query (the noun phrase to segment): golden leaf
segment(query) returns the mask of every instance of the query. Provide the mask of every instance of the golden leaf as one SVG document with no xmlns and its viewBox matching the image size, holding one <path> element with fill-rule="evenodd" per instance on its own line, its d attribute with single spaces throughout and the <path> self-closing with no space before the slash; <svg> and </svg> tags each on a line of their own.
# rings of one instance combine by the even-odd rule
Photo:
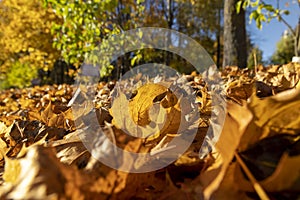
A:
<svg viewBox="0 0 300 200">
<path fill-rule="evenodd" d="M 2 136 L 7 128 L 7 126 L 5 125 L 6 124 L 0 121 L 0 136 Z"/>
<path fill-rule="evenodd" d="M 5 167 L 4 171 L 3 178 L 6 182 L 14 183 L 18 180 L 21 169 L 21 166 L 19 160 L 15 159 L 11 159 L 5 156 Z"/>
<path fill-rule="evenodd" d="M 8 145 L 4 142 L 6 141 L 3 141 L 0 137 L 0 160 L 2 160 L 4 156 L 9 151 L 10 147 L 8 147 Z"/>
<path fill-rule="evenodd" d="M 300 108 L 300 90 L 292 89 L 264 99 L 260 99 L 254 95 L 248 105 L 249 109 L 254 115 L 254 120 L 250 123 L 241 139 L 241 143 L 239 146 L 239 150 L 242 151 L 259 140 L 275 134 L 296 134 L 300 127 L 300 120 L 299 116 Z"/>
<path fill-rule="evenodd" d="M 42 138 L 34 143 L 28 147 L 27 147 L 25 143 L 23 143 L 23 145 L 21 149 L 17 155 L 16 157 L 19 158 L 24 157 L 22 156 L 26 155 L 27 152 L 29 148 L 35 146 L 39 145 L 43 145 L 45 142 L 48 135 L 47 132 Z"/>
<path fill-rule="evenodd" d="M 163 95 L 167 92 L 167 88 L 161 85 L 157 84 L 147 84 L 143 86 L 139 88 L 138 88 L 136 96 L 129 103 L 129 108 L 130 114 L 134 122 L 139 125 L 142 126 L 148 125 L 150 123 L 149 114 L 149 110 L 150 108 L 153 104 L 153 100 L 161 95 Z"/>
<path fill-rule="evenodd" d="M 252 115 L 246 107 L 247 106 L 240 106 L 236 104 L 229 103 L 227 109 L 227 114 L 225 120 L 223 129 L 219 139 L 215 146 L 217 152 L 216 161 L 213 165 L 209 167 L 207 171 L 204 172 L 201 176 L 201 181 L 205 188 L 203 193 L 205 199 L 210 199 L 211 195 L 217 190 L 222 181 L 224 177 L 228 167 L 232 160 L 234 156 L 235 151 L 238 146 L 240 139 L 252 117 Z M 239 116 L 245 116 L 242 118 Z"/>
<path fill-rule="evenodd" d="M 112 107 L 110 111 L 112 113 L 113 119 L 112 123 L 118 128 L 124 130 L 137 137 L 147 138 L 148 141 L 155 139 L 164 134 L 169 133 L 176 134 L 179 127 L 181 118 L 180 102 L 175 95 L 164 86 L 159 84 L 147 84 L 137 89 L 137 94 L 132 100 L 128 101 L 125 95 L 121 92 L 119 92 L 118 97 L 114 101 Z"/>
<path fill-rule="evenodd" d="M 46 108 L 41 113 L 41 119 L 44 123 L 48 124 L 50 118 L 52 117 L 53 113 L 52 108 L 51 101 L 50 101 Z"/>
</svg>

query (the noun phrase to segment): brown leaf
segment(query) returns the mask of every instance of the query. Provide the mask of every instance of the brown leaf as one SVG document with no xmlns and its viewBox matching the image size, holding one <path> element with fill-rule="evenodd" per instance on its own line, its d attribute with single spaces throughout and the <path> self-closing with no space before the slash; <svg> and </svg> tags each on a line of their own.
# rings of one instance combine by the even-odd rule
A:
<svg viewBox="0 0 300 200">
<path fill-rule="evenodd" d="M 254 116 L 253 120 L 246 129 L 245 133 L 241 139 L 239 150 L 242 151 L 246 149 L 251 145 L 260 140 L 269 136 L 280 134 L 296 134 L 300 128 L 300 120 L 299 116 L 300 110 L 300 90 L 293 89 L 278 94 L 274 96 L 261 99 L 255 96 L 252 97 L 248 105 L 250 110 Z"/>
<path fill-rule="evenodd" d="M 299 178 L 300 166 L 299 168 L 300 156 L 299 145 L 300 143 L 299 136 L 295 135 L 275 135 L 275 136 L 266 138 L 260 141 L 244 152 L 241 153 L 249 169 L 259 182 L 262 187 L 268 192 L 275 192 L 288 191 L 299 192 L 300 185 L 299 184 Z M 236 170 L 236 180 L 240 181 L 239 187 L 241 190 L 254 192 L 252 186 L 244 177 L 242 173 L 238 167 Z"/>
<path fill-rule="evenodd" d="M 238 81 L 235 82 L 237 82 L 236 85 L 233 83 L 230 85 L 229 86 L 227 90 L 227 95 L 232 98 L 238 101 L 238 102 L 242 102 L 239 100 L 246 100 L 252 95 L 253 91 L 253 82 L 247 83 L 242 83 Z"/>
<path fill-rule="evenodd" d="M 61 128 L 65 128 L 65 119 L 63 114 L 53 114 L 49 119 L 48 123 L 47 124 L 48 126 L 53 127 Z"/>
<path fill-rule="evenodd" d="M 23 132 L 20 128 L 20 121 L 16 121 L 9 127 L 8 127 L 4 136 L 5 139 L 9 141 L 10 145 L 11 146 L 15 146 L 23 137 Z"/>
<path fill-rule="evenodd" d="M 64 198 L 83 199 L 83 194 L 79 190 L 80 184 L 83 183 L 78 173 L 74 168 L 66 166 L 60 163 L 57 159 L 52 149 L 39 146 L 34 146 L 28 150 L 26 157 L 14 161 L 19 163 L 20 173 L 14 173 L 17 177 L 13 183 L 12 188 L 5 192 L 3 196 L 4 198 L 15 199 L 37 199 L 60 198 Z M 4 172 L 7 173 L 8 171 Z"/>
<path fill-rule="evenodd" d="M 204 189 L 203 193 L 205 199 L 209 199 L 211 196 L 218 188 L 223 179 L 228 167 L 234 156 L 234 153 L 239 143 L 241 137 L 250 120 L 252 119 L 252 115 L 246 107 L 247 106 L 240 106 L 236 104 L 229 103 L 224 125 L 222 132 L 218 141 L 215 146 L 217 152 L 216 158 L 216 162 L 211 166 L 205 172 L 201 174 L 201 178 Z M 244 118 L 240 118 L 241 115 Z"/>
<path fill-rule="evenodd" d="M 55 147 L 57 153 L 56 155 L 60 160 L 60 161 L 69 165 L 74 164 L 78 167 L 80 168 L 84 167 L 87 163 L 90 157 L 90 154 L 82 142 L 78 134 L 80 134 L 82 130 L 77 130 L 67 135 L 63 138 L 59 140 L 53 141 L 52 142 L 48 144 L 48 146 Z"/>
<path fill-rule="evenodd" d="M 52 106 L 51 101 L 50 101 L 46 108 L 41 112 L 41 119 L 45 124 L 49 124 L 48 123 L 50 119 L 53 115 L 54 114 L 52 110 Z"/>
</svg>

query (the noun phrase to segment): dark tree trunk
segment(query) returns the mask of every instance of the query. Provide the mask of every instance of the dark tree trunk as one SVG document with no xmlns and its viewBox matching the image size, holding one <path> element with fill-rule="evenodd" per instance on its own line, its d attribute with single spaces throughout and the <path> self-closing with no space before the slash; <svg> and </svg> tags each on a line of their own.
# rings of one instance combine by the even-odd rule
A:
<svg viewBox="0 0 300 200">
<path fill-rule="evenodd" d="M 294 43 L 295 52 L 295 56 L 298 56 L 296 57 L 300 56 L 300 18 L 299 16 L 298 23 L 298 24 L 296 28 Z M 300 8 L 300 4 L 299 2 L 299 6 Z"/>
<path fill-rule="evenodd" d="M 247 52 L 246 39 L 245 16 L 245 12 L 242 8 L 238 15 L 236 11 L 235 6 L 238 0 L 225 0 L 224 5 L 224 51 L 223 66 L 232 65 L 236 65 L 242 68 L 247 66 Z"/>
<path fill-rule="evenodd" d="M 218 68 L 220 68 L 222 64 L 221 61 L 221 34 L 221 13 L 222 7 L 218 4 L 217 20 L 217 24 L 218 26 L 216 35 L 217 39 L 217 59 L 216 63 Z"/>
</svg>

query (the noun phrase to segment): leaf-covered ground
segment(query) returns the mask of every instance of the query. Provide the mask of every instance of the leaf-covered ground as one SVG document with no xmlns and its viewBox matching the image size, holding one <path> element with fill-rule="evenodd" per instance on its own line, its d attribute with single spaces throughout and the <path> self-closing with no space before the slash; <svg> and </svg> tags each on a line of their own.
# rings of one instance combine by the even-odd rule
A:
<svg viewBox="0 0 300 200">
<path fill-rule="evenodd" d="M 182 107 L 178 105 L 181 100 L 168 91 L 170 85 L 160 86 L 148 84 L 136 89 L 138 93 L 128 98 L 125 93 L 115 97 L 115 105 L 111 105 L 112 93 L 115 82 L 97 84 L 97 93 L 92 104 L 85 100 L 88 91 L 81 91 L 82 107 L 72 111 L 73 86 L 67 85 L 34 87 L 25 89 L 13 89 L 0 92 L 0 193 L 2 199 L 211 199 L 296 199 L 300 197 L 300 65 L 291 63 L 282 66 L 258 67 L 255 71 L 245 69 L 241 70 L 236 67 L 227 67 L 221 73 L 224 84 L 217 90 L 225 95 L 226 110 L 221 110 L 220 105 L 211 103 L 213 89 L 204 82 L 202 75 L 193 74 L 184 76 L 196 94 L 195 101 L 200 117 L 196 124 L 190 124 L 186 129 L 194 129 L 198 132 L 193 143 L 185 153 L 173 163 L 162 169 L 146 173 L 125 173 L 105 166 L 91 155 L 82 142 L 80 136 L 88 129 L 96 131 L 99 125 L 115 144 L 125 150 L 135 152 L 160 152 L 175 137 L 174 133 L 179 129 L 181 112 L 189 112 L 189 105 Z M 157 122 L 154 127 L 158 127 L 156 135 L 142 139 L 126 136 L 122 130 L 128 130 L 135 125 L 145 126 L 152 119 Z M 220 137 L 211 152 L 203 156 L 198 155 L 205 136 L 211 126 L 214 131 L 222 130 Z M 148 163 L 133 161 L 129 159 L 122 161 L 137 168 Z M 223 115 L 225 119 L 223 126 L 213 119 Z M 123 117 L 132 118 L 134 122 L 122 122 Z M 137 136 L 144 133 L 135 128 Z M 129 108 L 129 112 L 124 112 L 123 106 Z M 153 103 L 157 103 L 163 108 L 159 109 Z M 135 81 L 138 82 L 142 77 L 137 76 Z"/>
</svg>

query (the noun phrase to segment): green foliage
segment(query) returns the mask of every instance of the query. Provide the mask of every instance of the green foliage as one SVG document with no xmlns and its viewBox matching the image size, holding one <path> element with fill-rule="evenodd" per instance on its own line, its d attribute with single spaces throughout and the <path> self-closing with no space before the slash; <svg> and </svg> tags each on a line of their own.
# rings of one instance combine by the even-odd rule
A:
<svg viewBox="0 0 300 200">
<path fill-rule="evenodd" d="M 270 22 L 273 18 L 277 18 L 280 22 L 282 19 L 282 15 L 288 15 L 290 11 L 286 10 L 277 8 L 274 8 L 271 4 L 267 4 L 264 2 L 260 0 L 253 1 L 249 0 L 241 0 L 237 2 L 236 6 L 237 12 L 240 12 L 241 8 L 246 9 L 247 7 L 254 8 L 251 12 L 249 16 L 250 23 L 253 19 L 254 21 L 255 19 L 256 25 L 259 29 L 262 29 L 262 22 Z"/>
<path fill-rule="evenodd" d="M 139 61 L 147 61 L 151 57 L 158 56 L 154 53 L 141 55 L 141 52 L 135 52 L 134 56 L 126 57 L 133 60 L 132 61 L 115 64 L 112 66 L 111 62 L 90 53 L 96 52 L 102 49 L 113 48 L 111 44 L 106 44 L 105 39 L 119 33 L 124 30 L 127 30 L 141 26 L 154 26 L 170 28 L 174 29 L 191 36 L 203 44 L 208 44 L 207 40 L 209 41 L 209 45 L 203 47 L 213 54 L 217 54 L 214 48 L 216 42 L 216 38 L 220 38 L 221 32 L 221 23 L 217 21 L 220 19 L 220 11 L 223 5 L 221 0 L 206 1 L 204 0 L 197 1 L 185 0 L 156 1 L 152 0 L 148 1 L 141 0 L 137 1 L 129 0 L 116 1 L 118 0 L 92 1 L 74 0 L 66 1 L 44 0 L 47 5 L 50 5 L 55 12 L 61 19 L 64 22 L 60 24 L 54 24 L 51 30 L 55 37 L 53 46 L 62 52 L 63 59 L 70 64 L 79 67 L 84 62 L 97 63 L 101 65 L 100 76 L 109 76 L 115 67 L 122 66 L 129 69 L 130 66 L 123 66 L 126 64 L 133 66 L 139 63 Z M 218 37 L 215 33 L 218 32 Z"/>
<path fill-rule="evenodd" d="M 248 68 L 252 69 L 256 66 L 255 65 L 263 64 L 263 59 L 262 61 L 263 55 L 263 53 L 261 49 L 258 48 L 260 47 L 253 47 L 250 52 L 249 57 L 248 55 L 247 66 Z"/>
<path fill-rule="evenodd" d="M 108 33 L 113 32 L 108 28 L 110 24 L 108 23 L 109 15 L 116 6 L 117 2 L 116 0 L 96 1 L 83 1 L 81 0 L 67 1 L 45 0 L 45 3 L 49 4 L 54 10 L 57 15 L 62 19 L 63 23 L 61 24 L 57 23 L 52 26 L 51 32 L 55 35 L 53 46 L 62 52 L 62 56 L 68 63 L 78 65 L 83 61 L 85 54 L 94 50 L 96 46 L 100 43 L 102 38 Z"/>
<path fill-rule="evenodd" d="M 271 59 L 272 63 L 277 64 L 282 64 L 289 63 L 294 55 L 294 39 L 292 35 L 287 35 L 286 37 L 282 37 L 281 39 L 277 44 L 277 48 Z"/>
<path fill-rule="evenodd" d="M 108 48 L 104 42 L 103 44 L 103 39 L 119 33 L 123 29 L 135 28 L 131 25 L 136 23 L 136 19 L 140 12 L 142 12 L 143 7 L 141 4 L 142 0 L 136 2 L 132 0 L 121 1 L 115 0 L 97 0 L 93 1 L 89 0 L 88 1 L 78 0 L 67 1 L 45 0 L 43 1 L 52 7 L 57 15 L 63 20 L 63 24 L 54 24 L 51 31 L 55 36 L 53 46 L 62 52 L 62 56 L 66 62 L 77 67 L 84 61 L 98 62 L 102 58 L 94 57 L 92 58 L 88 56 L 94 51 L 104 48 Z M 110 74 L 112 67 L 109 62 L 106 65 L 102 67 L 102 76 L 106 76 Z M 124 14 L 128 18 L 122 17 Z"/>
<path fill-rule="evenodd" d="M 28 87 L 31 85 L 31 81 L 38 76 L 37 69 L 28 63 L 22 63 L 18 61 L 14 62 L 16 63 L 13 63 L 6 73 L 5 79 L 1 82 L 0 89 L 5 89 L 14 87 L 15 88 L 21 88 Z"/>
<path fill-rule="evenodd" d="M 262 28 L 262 22 L 270 22 L 273 18 L 277 18 L 277 20 L 284 23 L 287 27 L 291 33 L 293 38 L 293 44 L 285 53 L 278 50 L 273 56 L 272 60 L 278 62 L 276 63 L 281 63 L 282 61 L 289 62 L 291 61 L 286 59 L 290 57 L 290 53 L 292 49 L 293 51 L 293 55 L 298 56 L 300 55 L 300 16 L 298 13 L 299 19 L 295 29 L 291 26 L 291 24 L 282 17 L 285 15 L 289 15 L 289 11 L 288 10 L 280 9 L 279 6 L 279 0 L 277 0 L 277 8 L 274 8 L 271 4 L 267 4 L 262 0 L 255 0 L 257 1 L 253 2 L 250 0 L 241 0 L 237 2 L 236 7 L 238 12 L 239 12 L 241 8 L 245 9 L 248 7 L 255 8 L 251 13 L 249 17 L 250 21 L 251 22 L 253 18 L 256 22 L 256 26 L 260 29 Z M 285 46 L 288 44 L 281 44 L 279 45 L 281 49 Z M 298 3 L 299 8 L 300 10 L 300 2 L 299 0 L 296 2 L 292 2 L 294 3 Z"/>
</svg>

